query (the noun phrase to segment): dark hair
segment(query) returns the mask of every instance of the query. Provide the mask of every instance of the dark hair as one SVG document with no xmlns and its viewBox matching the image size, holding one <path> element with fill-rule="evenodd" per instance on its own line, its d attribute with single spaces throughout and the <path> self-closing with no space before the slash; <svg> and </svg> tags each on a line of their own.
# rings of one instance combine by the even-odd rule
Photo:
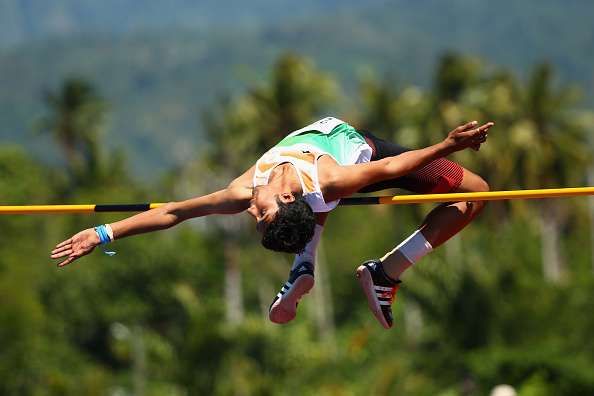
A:
<svg viewBox="0 0 594 396">
<path fill-rule="evenodd" d="M 304 251 L 306 245 L 313 237 L 315 229 L 315 219 L 313 211 L 302 196 L 297 196 L 294 202 L 284 203 L 277 198 L 278 210 L 275 217 L 264 230 L 262 240 L 262 245 L 266 248 L 274 251 L 299 254 Z"/>
</svg>

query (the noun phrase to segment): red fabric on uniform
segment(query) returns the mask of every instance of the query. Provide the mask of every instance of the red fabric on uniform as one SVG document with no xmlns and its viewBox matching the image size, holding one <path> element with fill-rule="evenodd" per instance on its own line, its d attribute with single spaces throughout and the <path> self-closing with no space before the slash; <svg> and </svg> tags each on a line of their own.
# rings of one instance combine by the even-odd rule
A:
<svg viewBox="0 0 594 396">
<path fill-rule="evenodd" d="M 463 168 L 458 164 L 446 159 L 442 158 L 430 163 L 424 167 L 404 177 L 414 179 L 411 183 L 416 184 L 414 190 L 423 193 L 447 193 L 456 190 L 462 182 L 463 178 Z"/>
<path fill-rule="evenodd" d="M 458 188 L 462 183 L 464 170 L 461 166 L 454 162 L 444 158 L 440 158 L 431 162 L 422 168 L 397 178 L 378 182 L 365 187 L 358 192 L 366 193 L 395 188 L 404 189 L 418 194 L 437 193 L 445 193 L 452 192 Z M 379 160 L 388 157 L 397 156 L 409 150 L 409 149 L 394 143 L 388 142 L 373 135 L 367 132 L 362 132 L 367 142 L 372 148 L 373 152 L 372 161 Z"/>
</svg>

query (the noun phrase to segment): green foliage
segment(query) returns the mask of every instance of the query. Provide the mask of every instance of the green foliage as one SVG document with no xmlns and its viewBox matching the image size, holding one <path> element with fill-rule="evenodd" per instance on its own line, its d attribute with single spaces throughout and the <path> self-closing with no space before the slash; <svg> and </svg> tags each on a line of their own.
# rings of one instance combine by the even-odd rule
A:
<svg viewBox="0 0 594 396">
<path fill-rule="evenodd" d="M 286 326 L 274 326 L 266 320 L 268 305 L 286 277 L 290 258 L 263 251 L 245 219 L 227 220 L 196 219 L 167 232 L 139 236 L 114 243 L 117 256 L 109 258 L 100 251 L 58 271 L 47 257 L 52 246 L 66 236 L 94 224 L 114 221 L 115 215 L 0 217 L 0 393 L 8 395 L 196 394 L 285 395 L 483 395 L 502 382 L 513 385 L 521 396 L 594 394 L 593 290 L 588 214 L 582 199 L 564 199 L 557 244 L 566 259 L 562 277 L 550 280 L 543 269 L 542 209 L 534 203 L 491 203 L 476 223 L 406 273 L 395 311 L 395 329 L 385 332 L 371 316 L 352 274 L 360 261 L 382 254 L 413 230 L 429 206 L 337 208 L 326 226 L 322 258 L 327 282 L 318 281 L 315 291 L 324 290 L 327 296 L 309 295 L 300 302 L 298 318 Z M 144 201 L 147 197 L 194 196 L 222 186 L 248 167 L 266 147 L 283 135 L 333 108 L 349 108 L 334 79 L 295 54 L 286 54 L 277 61 L 268 78 L 211 111 L 206 118 L 207 142 L 199 148 L 199 156 L 163 181 L 144 187 L 128 174 L 124 155 L 103 148 L 101 131 L 107 107 L 90 82 L 67 80 L 47 101 L 46 125 L 61 148 L 80 159 L 52 168 L 17 147 L 3 146 L 0 150 L 0 196 L 3 204 L 59 202 L 67 191 L 70 202 Z M 447 130 L 468 119 L 494 120 L 497 124 L 482 151 L 463 153 L 456 160 L 484 175 L 495 189 L 563 185 L 583 180 L 592 155 L 585 141 L 590 114 L 579 109 L 570 89 L 556 83 L 549 65 L 537 66 L 528 82 L 521 82 L 509 71 L 490 68 L 476 58 L 450 54 L 438 64 L 432 90 L 392 84 L 370 76 L 361 83 L 362 107 L 349 118 L 353 124 L 414 147 L 443 138 Z M 228 290 L 231 278 L 239 288 L 240 315 L 231 321 Z M 330 323 L 320 320 L 319 306 L 332 307 Z M 65 177 L 66 170 L 76 168 L 78 178 Z"/>
<path fill-rule="evenodd" d="M 81 78 L 71 78 L 66 80 L 58 92 L 46 92 L 45 101 L 50 113 L 39 120 L 38 125 L 39 130 L 44 133 L 51 133 L 59 145 L 66 160 L 73 184 L 84 184 L 101 177 L 98 141 L 101 130 L 104 126 L 106 108 L 105 103 L 94 90 L 93 86 L 87 81 Z"/>
<path fill-rule="evenodd" d="M 581 86 L 592 104 L 593 63 L 590 30 L 594 3 L 586 1 L 532 0 L 519 2 L 511 0 L 469 2 L 465 0 L 438 1 L 378 0 L 359 2 L 351 0 L 301 1 L 296 8 L 287 0 L 256 0 L 247 4 L 237 0 L 192 2 L 184 0 L 171 1 L 166 8 L 158 0 L 106 0 L 99 3 L 88 0 L 57 0 L 24 3 L 20 0 L 4 0 L 0 6 L 1 46 L 20 42 L 24 44 L 0 49 L 0 118 L 3 122 L 0 138 L 22 144 L 44 159 L 59 160 L 59 153 L 47 140 L 42 144 L 28 134 L 33 119 L 44 111 L 39 96 L 48 89 L 56 90 L 65 79 L 82 75 L 94 82 L 113 106 L 109 130 L 103 143 L 110 147 L 125 147 L 134 175 L 148 181 L 153 177 L 153 169 L 171 170 L 193 157 L 195 148 L 207 143 L 206 128 L 200 128 L 198 113 L 210 110 L 220 94 L 235 94 L 266 80 L 266 72 L 280 55 L 289 49 L 316 59 L 316 63 L 336 75 L 343 92 L 341 107 L 358 107 L 357 77 L 368 67 L 409 84 L 430 87 L 435 63 L 444 52 L 454 51 L 472 54 L 526 77 L 534 63 L 547 59 L 557 68 L 561 82 L 571 81 Z M 427 126 L 427 130 L 441 129 Z"/>
</svg>

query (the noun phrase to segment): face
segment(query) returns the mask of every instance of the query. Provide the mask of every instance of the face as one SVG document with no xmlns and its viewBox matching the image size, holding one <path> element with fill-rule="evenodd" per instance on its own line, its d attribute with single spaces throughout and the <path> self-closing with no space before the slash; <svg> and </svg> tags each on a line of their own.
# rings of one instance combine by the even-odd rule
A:
<svg viewBox="0 0 594 396">
<path fill-rule="evenodd" d="M 273 220 L 278 210 L 277 198 L 284 203 L 292 202 L 296 199 L 293 194 L 289 192 L 282 192 L 276 191 L 268 185 L 254 188 L 252 198 L 250 202 L 250 206 L 247 211 L 256 221 L 256 230 L 261 233 L 265 230 L 266 226 Z"/>
</svg>

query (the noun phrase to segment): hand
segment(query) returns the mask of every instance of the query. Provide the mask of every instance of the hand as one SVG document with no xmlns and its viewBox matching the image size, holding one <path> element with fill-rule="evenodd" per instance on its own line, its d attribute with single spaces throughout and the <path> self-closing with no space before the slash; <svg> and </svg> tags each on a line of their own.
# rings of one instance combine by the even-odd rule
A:
<svg viewBox="0 0 594 396">
<path fill-rule="evenodd" d="M 478 127 L 477 126 L 478 124 L 475 120 L 464 125 L 459 126 L 450 132 L 444 142 L 452 151 L 452 152 L 461 150 L 470 147 L 476 151 L 480 150 L 480 145 L 486 141 L 488 136 L 488 131 L 494 124 L 493 122 L 489 122 Z"/>
<path fill-rule="evenodd" d="M 100 244 L 100 239 L 94 229 L 86 229 L 76 234 L 70 238 L 58 244 L 51 253 L 51 258 L 55 259 L 67 257 L 67 259 L 59 263 L 57 267 L 62 267 L 67 265 L 79 258 L 88 254 L 93 251 L 94 248 Z"/>
</svg>

